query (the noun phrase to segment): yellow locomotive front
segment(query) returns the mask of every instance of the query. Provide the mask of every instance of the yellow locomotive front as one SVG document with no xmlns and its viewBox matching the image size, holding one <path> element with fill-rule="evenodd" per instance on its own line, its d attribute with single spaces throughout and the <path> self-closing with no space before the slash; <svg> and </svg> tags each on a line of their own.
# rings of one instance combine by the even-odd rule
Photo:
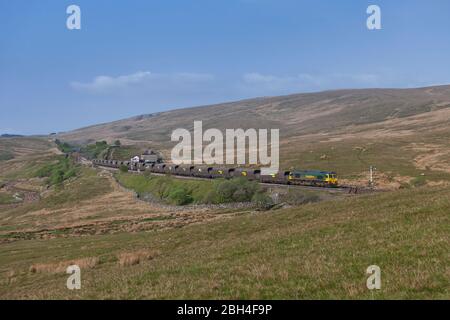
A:
<svg viewBox="0 0 450 320">
<path fill-rule="evenodd" d="M 326 175 L 325 180 L 327 184 L 334 187 L 338 186 L 338 181 L 336 173 L 332 172 L 327 174 Z"/>
</svg>

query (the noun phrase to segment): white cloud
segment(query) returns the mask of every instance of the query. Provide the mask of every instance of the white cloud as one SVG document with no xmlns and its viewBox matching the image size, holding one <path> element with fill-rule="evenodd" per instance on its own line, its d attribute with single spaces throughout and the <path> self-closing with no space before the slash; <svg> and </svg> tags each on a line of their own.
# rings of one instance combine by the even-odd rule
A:
<svg viewBox="0 0 450 320">
<path fill-rule="evenodd" d="M 77 90 L 93 93 L 109 93 L 142 87 L 146 89 L 169 87 L 176 89 L 176 87 L 185 86 L 201 83 L 208 82 L 214 79 L 214 76 L 209 74 L 195 73 L 154 73 L 147 71 L 140 71 L 133 74 L 125 75 L 121 75 L 116 77 L 100 75 L 96 77 L 90 82 L 85 83 L 79 82 L 71 82 L 71 87 Z"/>
<path fill-rule="evenodd" d="M 314 75 L 305 73 L 292 76 L 280 76 L 263 74 L 255 72 L 253 73 L 247 73 L 242 76 L 242 89 L 250 91 L 256 94 L 260 93 L 264 95 L 271 94 L 283 94 L 291 92 L 304 92 L 318 90 L 323 90 L 339 88 L 353 88 L 377 86 L 380 81 L 380 76 L 373 74 L 338 74 L 340 73 L 330 74 Z"/>
</svg>

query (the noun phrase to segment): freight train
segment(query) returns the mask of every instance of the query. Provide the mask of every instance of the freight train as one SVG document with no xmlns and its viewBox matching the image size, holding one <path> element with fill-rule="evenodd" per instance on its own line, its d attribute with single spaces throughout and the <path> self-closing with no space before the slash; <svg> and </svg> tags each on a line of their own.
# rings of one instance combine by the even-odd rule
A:
<svg viewBox="0 0 450 320">
<path fill-rule="evenodd" d="M 119 168 L 125 166 L 131 171 L 148 171 L 152 173 L 167 174 L 180 176 L 204 178 L 221 178 L 228 179 L 238 177 L 243 177 L 250 180 L 258 181 L 262 183 L 287 184 L 308 186 L 325 187 L 338 187 L 338 181 L 336 172 L 309 170 L 294 170 L 280 171 L 276 174 L 268 175 L 262 175 L 260 169 L 224 167 L 219 167 L 203 165 L 178 165 L 166 163 L 150 163 L 126 161 L 108 160 L 95 159 L 92 162 L 94 166 L 99 166 L 115 168 Z"/>
</svg>

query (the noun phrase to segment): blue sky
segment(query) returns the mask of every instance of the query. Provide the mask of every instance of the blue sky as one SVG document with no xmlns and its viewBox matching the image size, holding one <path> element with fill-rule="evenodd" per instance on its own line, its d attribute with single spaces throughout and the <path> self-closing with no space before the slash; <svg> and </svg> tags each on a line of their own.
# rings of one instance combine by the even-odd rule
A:
<svg viewBox="0 0 450 320">
<path fill-rule="evenodd" d="M 263 0 L 130 0 L 126 1 L 0 0 L 0 133 L 40 134 L 68 130 L 145 113 L 259 96 L 268 96 L 343 88 L 384 87 L 411 87 L 450 83 L 450 2 L 446 0 L 423 1 L 419 0 L 374 1 L 356 0 L 337 1 Z M 382 15 L 382 30 L 370 31 L 366 28 L 366 8 L 371 4 L 380 5 Z M 67 30 L 66 25 L 66 8 L 73 3 L 81 7 L 81 30 Z"/>
</svg>

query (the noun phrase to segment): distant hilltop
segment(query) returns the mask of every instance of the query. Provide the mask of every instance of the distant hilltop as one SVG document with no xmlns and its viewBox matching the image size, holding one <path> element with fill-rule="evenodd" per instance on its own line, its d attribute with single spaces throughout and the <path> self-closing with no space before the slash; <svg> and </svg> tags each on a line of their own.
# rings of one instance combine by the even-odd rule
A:
<svg viewBox="0 0 450 320">
<path fill-rule="evenodd" d="M 12 138 L 19 137 L 23 137 L 23 135 L 13 134 L 1 134 L 0 137 L 3 138 Z"/>
<path fill-rule="evenodd" d="M 325 134 L 339 140 L 345 134 L 346 138 L 360 137 L 362 132 L 366 134 L 370 130 L 371 136 L 378 137 L 382 135 L 392 138 L 393 130 L 402 135 L 419 130 L 428 133 L 436 130 L 437 120 L 442 130 L 447 130 L 450 113 L 450 85 L 433 87 L 404 89 L 350 89 L 296 94 L 285 96 L 257 98 L 206 106 L 194 107 L 138 116 L 112 122 L 95 125 L 63 133 L 59 133 L 55 136 L 62 141 L 74 144 L 87 144 L 104 140 L 110 143 L 120 139 L 129 144 L 138 144 L 151 140 L 151 146 L 159 151 L 164 150 L 169 151 L 174 144 L 170 141 L 173 130 L 180 128 L 191 129 L 194 121 L 203 121 L 204 130 L 213 128 L 221 130 L 243 128 L 266 129 L 279 128 L 281 142 L 285 141 L 287 146 L 293 147 L 292 142 L 300 137 L 315 137 L 312 141 L 323 141 Z M 136 110 L 141 111 L 146 109 L 138 108 Z"/>
</svg>

